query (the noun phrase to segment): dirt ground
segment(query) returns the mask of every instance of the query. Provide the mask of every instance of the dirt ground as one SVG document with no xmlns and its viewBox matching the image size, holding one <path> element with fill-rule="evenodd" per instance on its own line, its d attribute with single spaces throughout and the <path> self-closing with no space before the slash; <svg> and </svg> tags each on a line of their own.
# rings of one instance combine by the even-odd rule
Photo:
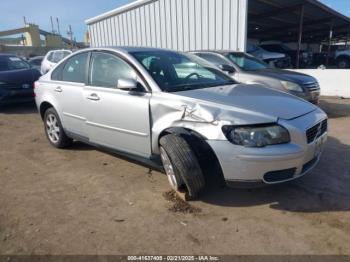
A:
<svg viewBox="0 0 350 262">
<path fill-rule="evenodd" d="M 159 172 L 149 172 L 148 168 L 98 150 L 78 142 L 70 150 L 58 150 L 49 145 L 44 134 L 41 120 L 33 106 L 20 106 L 1 109 L 0 120 L 0 254 L 201 254 L 350 254 L 350 100 L 332 99 L 323 99 L 321 105 L 329 114 L 329 138 L 319 164 L 311 173 L 299 180 L 285 185 L 255 189 L 215 189 L 183 209 L 174 204 L 172 194 L 166 193 L 169 189 L 167 178 Z"/>
</svg>

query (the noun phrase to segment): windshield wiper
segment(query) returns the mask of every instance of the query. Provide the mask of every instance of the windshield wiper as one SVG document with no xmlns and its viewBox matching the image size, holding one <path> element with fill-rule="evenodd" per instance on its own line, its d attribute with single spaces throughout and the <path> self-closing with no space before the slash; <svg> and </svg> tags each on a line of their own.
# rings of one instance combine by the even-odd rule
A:
<svg viewBox="0 0 350 262">
<path fill-rule="evenodd" d="M 236 84 L 236 82 L 232 80 L 232 81 L 223 82 L 217 83 L 210 83 L 192 84 L 188 84 L 173 86 L 167 89 L 169 90 L 166 91 L 171 92 L 185 91 L 199 89 L 204 88 L 208 88 L 212 87 L 229 85 Z"/>
</svg>

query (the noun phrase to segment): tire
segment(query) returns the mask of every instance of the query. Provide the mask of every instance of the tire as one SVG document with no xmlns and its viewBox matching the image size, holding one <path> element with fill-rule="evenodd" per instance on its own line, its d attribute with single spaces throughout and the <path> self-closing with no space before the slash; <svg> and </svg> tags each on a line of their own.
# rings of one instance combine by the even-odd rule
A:
<svg viewBox="0 0 350 262">
<path fill-rule="evenodd" d="M 194 153 L 191 149 L 188 143 L 181 137 L 177 135 L 173 134 L 169 134 L 164 136 L 160 140 L 160 147 L 161 157 L 165 171 L 168 177 L 169 182 L 173 189 L 178 191 L 185 186 L 187 190 L 188 199 L 193 199 L 197 198 L 200 192 L 204 189 L 205 185 L 205 180 L 198 161 Z M 167 164 L 167 157 L 170 163 Z M 170 168 L 168 165 L 170 164 Z"/>
<path fill-rule="evenodd" d="M 44 116 L 44 125 L 45 133 L 51 145 L 57 148 L 66 148 L 70 146 L 72 144 L 73 140 L 66 135 L 63 129 L 61 122 L 57 113 L 55 109 L 51 107 L 46 110 Z"/>
<path fill-rule="evenodd" d="M 342 57 L 341 57 L 337 59 L 337 67 L 341 69 L 345 69 L 350 68 L 350 58 Z"/>
</svg>

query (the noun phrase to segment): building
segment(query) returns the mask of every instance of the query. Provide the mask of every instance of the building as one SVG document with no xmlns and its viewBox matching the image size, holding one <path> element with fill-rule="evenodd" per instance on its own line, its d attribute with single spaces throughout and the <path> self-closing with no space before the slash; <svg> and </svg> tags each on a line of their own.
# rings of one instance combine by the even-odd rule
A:
<svg viewBox="0 0 350 262">
<path fill-rule="evenodd" d="M 149 46 L 167 48 L 184 51 L 200 49 L 229 49 L 237 51 L 245 51 L 248 40 L 255 42 L 270 41 L 277 41 L 287 43 L 299 49 L 306 45 L 312 45 L 316 51 L 321 43 L 331 43 L 335 41 L 350 39 L 350 19 L 316 0 L 178 0 L 139 0 L 129 4 L 87 20 L 86 21 L 89 31 L 91 46 L 107 46 L 118 45 Z"/>
<path fill-rule="evenodd" d="M 231 49 L 244 51 L 246 46 L 247 22 L 247 4 L 248 0 L 140 0 L 98 16 L 87 20 L 91 42 L 91 46 L 110 46 L 114 45 L 147 46 L 166 48 L 183 51 L 199 49 Z"/>
</svg>

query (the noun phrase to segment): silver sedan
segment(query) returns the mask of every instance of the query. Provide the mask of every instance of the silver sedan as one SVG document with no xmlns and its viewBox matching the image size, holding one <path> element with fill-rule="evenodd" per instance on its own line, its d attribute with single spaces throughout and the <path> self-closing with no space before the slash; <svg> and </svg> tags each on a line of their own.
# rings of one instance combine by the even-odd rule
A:
<svg viewBox="0 0 350 262">
<path fill-rule="evenodd" d="M 292 95 L 258 85 L 239 84 L 227 75 L 203 60 L 193 55 L 160 49 L 123 47 L 124 48 L 96 48 L 86 49 L 73 54 L 63 60 L 52 70 L 41 78 L 35 85 L 36 103 L 44 123 L 45 130 L 49 143 L 58 148 L 68 147 L 74 140 L 79 140 L 132 158 L 156 167 L 163 167 L 173 189 L 184 190 L 189 198 L 194 198 L 206 187 L 209 175 L 219 180 L 221 174 L 228 185 L 238 182 L 249 182 L 270 184 L 279 183 L 295 179 L 305 174 L 313 168 L 319 159 L 327 134 L 327 116 L 321 109 Z"/>
</svg>

